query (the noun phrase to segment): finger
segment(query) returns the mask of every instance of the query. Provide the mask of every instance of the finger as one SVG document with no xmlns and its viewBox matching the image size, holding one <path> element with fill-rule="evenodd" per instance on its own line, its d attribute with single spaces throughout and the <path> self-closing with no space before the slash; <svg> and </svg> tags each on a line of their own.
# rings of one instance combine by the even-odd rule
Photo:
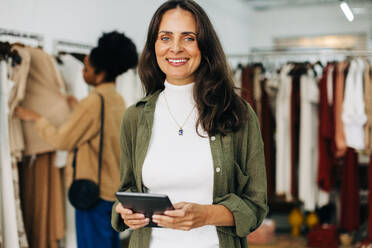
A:
<svg viewBox="0 0 372 248">
<path fill-rule="evenodd" d="M 192 224 L 194 224 L 190 221 L 182 221 L 178 223 L 174 223 L 160 222 L 157 223 L 154 221 L 157 225 L 161 227 L 174 229 L 188 231 L 192 229 Z"/>
<path fill-rule="evenodd" d="M 184 220 L 180 218 L 176 218 L 162 215 L 153 215 L 152 218 L 153 222 L 154 222 L 162 226 L 171 227 L 172 227 L 179 224 L 179 223 L 183 221 Z"/>
<path fill-rule="evenodd" d="M 125 219 L 130 220 L 144 220 L 145 218 L 145 216 L 144 215 L 139 213 L 134 213 L 136 214 L 127 214 L 129 215 L 123 214 L 125 215 Z"/>
<path fill-rule="evenodd" d="M 131 214 L 134 212 L 131 210 L 123 207 L 121 203 L 118 203 L 116 206 L 115 210 L 117 211 L 115 212 L 126 214 Z"/>
<path fill-rule="evenodd" d="M 148 222 L 137 225 L 132 225 L 128 223 L 125 223 L 127 226 L 133 230 L 134 230 L 147 226 L 149 222 L 147 223 Z"/>
<path fill-rule="evenodd" d="M 169 210 L 164 212 L 164 215 L 174 217 L 178 217 L 182 218 L 186 216 L 186 213 L 184 209 L 180 209 L 176 210 Z"/>
<path fill-rule="evenodd" d="M 123 212 L 124 209 L 121 203 L 118 203 L 115 208 L 115 210 L 118 214 L 119 213 Z"/>
<path fill-rule="evenodd" d="M 141 226 L 149 224 L 149 218 L 145 218 L 147 219 L 136 219 L 130 220 L 130 219 L 125 220 L 125 223 L 129 226 Z"/>
</svg>

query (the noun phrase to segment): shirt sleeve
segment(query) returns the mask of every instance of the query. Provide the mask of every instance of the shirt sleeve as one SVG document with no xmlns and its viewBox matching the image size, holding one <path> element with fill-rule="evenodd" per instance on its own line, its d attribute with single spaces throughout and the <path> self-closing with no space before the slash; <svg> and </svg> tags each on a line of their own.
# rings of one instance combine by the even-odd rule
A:
<svg viewBox="0 0 372 248">
<path fill-rule="evenodd" d="M 266 173 L 263 143 L 257 117 L 249 106 L 249 117 L 243 132 L 237 133 L 236 137 L 241 140 L 235 145 L 239 151 L 234 154 L 239 157 L 234 160 L 239 161 L 238 174 L 235 184 L 235 192 L 232 192 L 216 199 L 214 203 L 223 205 L 229 209 L 232 213 L 234 218 L 235 226 L 229 227 L 217 227 L 220 231 L 234 236 L 245 237 L 258 228 L 268 213 L 267 198 Z"/>
<path fill-rule="evenodd" d="M 39 119 L 35 124 L 36 129 L 39 135 L 47 142 L 57 149 L 66 150 L 70 150 L 91 139 L 99 133 L 100 127 L 100 117 L 101 109 L 100 100 L 98 95 L 92 94 L 82 101 L 71 114 L 66 122 L 59 127 L 57 127 L 50 123 L 47 119 L 43 118 Z"/>
</svg>

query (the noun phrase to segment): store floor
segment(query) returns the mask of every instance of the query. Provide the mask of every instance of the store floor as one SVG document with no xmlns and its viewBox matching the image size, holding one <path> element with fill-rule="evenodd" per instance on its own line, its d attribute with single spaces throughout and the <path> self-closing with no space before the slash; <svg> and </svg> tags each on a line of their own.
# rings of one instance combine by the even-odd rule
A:
<svg viewBox="0 0 372 248">
<path fill-rule="evenodd" d="M 270 244 L 265 245 L 261 245 L 249 244 L 248 247 L 251 248 L 307 248 L 306 244 L 306 240 L 305 237 L 301 237 L 295 238 L 289 235 L 283 234 L 279 234 L 281 235 L 277 235 L 275 241 Z M 129 242 L 128 238 L 121 240 L 121 248 L 128 248 L 128 244 Z M 347 247 L 343 246 L 339 246 L 339 248 L 351 248 L 355 246 L 349 246 Z"/>
<path fill-rule="evenodd" d="M 306 239 L 303 237 L 294 238 L 289 235 L 281 234 L 283 235 L 277 235 L 275 239 L 275 241 L 270 244 L 264 245 L 259 245 L 249 244 L 248 247 L 251 248 L 305 248 L 306 246 Z"/>
<path fill-rule="evenodd" d="M 271 244 L 265 245 L 259 245 L 249 244 L 248 248 L 305 248 L 306 246 L 306 242 L 305 238 L 294 238 L 289 235 L 281 235 L 277 236 L 275 241 Z M 127 248 L 128 246 L 128 239 L 123 239 L 121 243 L 122 243 L 122 248 Z"/>
</svg>

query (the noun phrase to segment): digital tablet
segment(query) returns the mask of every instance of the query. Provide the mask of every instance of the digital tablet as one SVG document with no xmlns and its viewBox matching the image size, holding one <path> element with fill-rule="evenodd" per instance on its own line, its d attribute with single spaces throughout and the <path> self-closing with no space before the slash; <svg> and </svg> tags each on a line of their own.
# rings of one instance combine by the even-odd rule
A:
<svg viewBox="0 0 372 248">
<path fill-rule="evenodd" d="M 145 227 L 160 227 L 156 223 L 152 222 L 152 214 L 163 214 L 164 211 L 169 210 L 175 210 L 167 195 L 161 194 L 143 193 L 121 192 L 116 192 L 116 196 L 117 198 L 123 206 L 125 208 L 131 209 L 134 213 L 143 213 L 146 217 L 150 219 L 150 223 Z"/>
</svg>

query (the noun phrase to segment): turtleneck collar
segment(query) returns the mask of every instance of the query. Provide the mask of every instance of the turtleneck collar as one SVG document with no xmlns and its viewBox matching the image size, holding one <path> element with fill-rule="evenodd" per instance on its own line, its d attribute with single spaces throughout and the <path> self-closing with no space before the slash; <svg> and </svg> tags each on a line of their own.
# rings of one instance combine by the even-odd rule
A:
<svg viewBox="0 0 372 248">
<path fill-rule="evenodd" d="M 177 85 L 169 83 L 166 79 L 164 83 L 165 89 L 165 90 L 170 91 L 181 91 L 186 92 L 184 91 L 191 92 L 192 92 L 195 84 L 195 82 L 184 85 Z"/>
</svg>

